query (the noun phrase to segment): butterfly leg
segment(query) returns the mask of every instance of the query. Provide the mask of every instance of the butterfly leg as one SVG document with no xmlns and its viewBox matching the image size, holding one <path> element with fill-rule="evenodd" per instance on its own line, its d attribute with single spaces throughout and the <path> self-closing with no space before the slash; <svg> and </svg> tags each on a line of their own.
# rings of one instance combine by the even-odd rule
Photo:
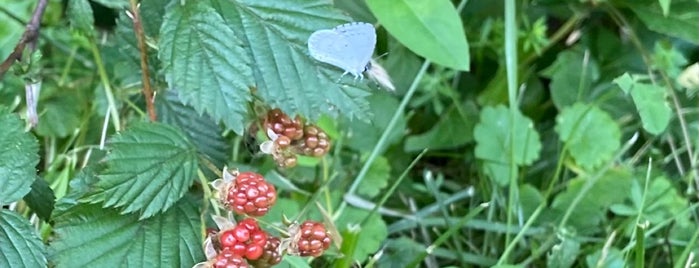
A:
<svg viewBox="0 0 699 268">
<path fill-rule="evenodd" d="M 349 73 L 349 71 L 345 71 L 337 80 L 336 83 L 339 83 L 344 76 Z"/>
</svg>

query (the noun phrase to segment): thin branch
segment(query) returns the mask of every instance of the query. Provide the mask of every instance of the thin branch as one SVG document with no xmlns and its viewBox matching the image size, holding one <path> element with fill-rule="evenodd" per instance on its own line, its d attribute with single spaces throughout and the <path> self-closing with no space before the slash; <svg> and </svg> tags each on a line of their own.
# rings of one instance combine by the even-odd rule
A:
<svg viewBox="0 0 699 268">
<path fill-rule="evenodd" d="M 39 0 L 37 5 L 29 22 L 26 27 L 26 29 L 13 51 L 0 65 L 0 77 L 1 79 L 15 61 L 21 60 L 22 54 L 28 44 L 31 51 L 35 50 L 39 34 L 41 19 L 47 6 L 48 0 Z"/>
<path fill-rule="evenodd" d="M 134 30 L 137 40 L 140 53 L 142 77 L 143 94 L 145 99 L 148 114 L 151 121 L 156 121 L 156 112 L 154 106 L 154 97 L 150 81 L 147 54 L 147 47 L 145 43 L 145 37 L 143 27 L 141 21 L 138 2 L 137 0 L 130 0 L 131 12 L 131 19 L 133 20 Z"/>
</svg>

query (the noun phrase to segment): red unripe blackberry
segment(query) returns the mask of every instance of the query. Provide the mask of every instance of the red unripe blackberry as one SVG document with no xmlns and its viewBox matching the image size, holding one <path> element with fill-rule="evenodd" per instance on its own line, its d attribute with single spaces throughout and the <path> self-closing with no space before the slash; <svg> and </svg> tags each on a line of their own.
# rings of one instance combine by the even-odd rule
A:
<svg viewBox="0 0 699 268">
<path fill-rule="evenodd" d="M 268 237 L 266 242 L 262 256 L 258 259 L 250 263 L 256 268 L 264 268 L 271 267 L 281 262 L 282 256 L 279 250 L 279 247 L 281 243 L 280 239 L 276 237 Z"/>
<path fill-rule="evenodd" d="M 217 256 L 213 265 L 214 268 L 245 268 L 249 267 L 245 259 L 239 255 L 234 254 L 233 252 L 227 249 L 223 249 Z"/>
<path fill-rule="evenodd" d="M 268 112 L 265 123 L 265 127 L 272 129 L 275 133 L 279 135 L 288 137 L 292 140 L 296 140 L 300 139 L 303 135 L 303 123 L 300 117 L 297 115 L 293 121 L 288 115 L 284 113 L 279 109 L 273 109 Z"/>
<path fill-rule="evenodd" d="M 240 214 L 246 214 L 252 216 L 261 216 L 265 215 L 276 201 L 276 191 L 274 186 L 266 181 L 261 175 L 253 172 L 241 172 L 236 178 L 232 184 L 228 189 L 224 203 L 226 207 Z"/>
<path fill-rule="evenodd" d="M 229 251 L 234 255 L 243 257 L 249 260 L 255 260 L 262 256 L 267 238 L 266 233 L 260 228 L 255 219 L 251 218 L 246 218 L 238 223 L 234 228 L 224 231 L 223 231 L 219 237 L 221 247 L 225 250 Z"/>
<path fill-rule="evenodd" d="M 297 242 L 298 252 L 300 256 L 311 256 L 318 257 L 330 246 L 331 242 L 330 234 L 322 223 L 309 220 L 307 220 L 300 225 L 300 229 L 299 231 L 300 235 Z"/>
</svg>

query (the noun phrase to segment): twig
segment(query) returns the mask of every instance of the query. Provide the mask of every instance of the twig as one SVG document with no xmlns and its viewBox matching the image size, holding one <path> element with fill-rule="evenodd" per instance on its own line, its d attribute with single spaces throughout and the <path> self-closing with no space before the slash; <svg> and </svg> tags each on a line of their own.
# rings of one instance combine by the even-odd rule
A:
<svg viewBox="0 0 699 268">
<path fill-rule="evenodd" d="M 22 54 L 28 44 L 31 51 L 35 50 L 39 34 L 41 19 L 47 6 L 48 0 L 39 0 L 37 5 L 29 22 L 26 27 L 26 29 L 13 51 L 0 65 L 0 78 L 2 78 L 16 60 L 17 61 L 22 58 Z"/>
<path fill-rule="evenodd" d="M 143 90 L 147 111 L 151 121 L 156 121 L 156 112 L 154 106 L 154 99 L 150 81 L 147 54 L 147 47 L 145 43 L 145 37 L 143 27 L 141 21 L 138 2 L 137 0 L 130 0 L 131 12 L 131 18 L 133 21 L 134 30 L 137 40 L 140 53 Z"/>
</svg>

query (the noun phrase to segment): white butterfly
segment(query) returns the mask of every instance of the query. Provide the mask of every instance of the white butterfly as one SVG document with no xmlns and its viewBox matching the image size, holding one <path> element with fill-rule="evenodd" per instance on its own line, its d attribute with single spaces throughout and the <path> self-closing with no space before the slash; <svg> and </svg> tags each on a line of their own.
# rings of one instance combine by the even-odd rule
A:
<svg viewBox="0 0 699 268">
<path fill-rule="evenodd" d="M 311 56 L 316 60 L 336 66 L 344 70 L 343 76 L 349 73 L 353 75 L 355 79 L 363 77 L 362 73 L 366 70 L 373 54 L 376 42 L 376 33 L 372 24 L 361 22 L 353 22 L 340 25 L 332 29 L 325 29 L 316 31 L 312 33 L 308 40 L 308 48 Z"/>
</svg>

